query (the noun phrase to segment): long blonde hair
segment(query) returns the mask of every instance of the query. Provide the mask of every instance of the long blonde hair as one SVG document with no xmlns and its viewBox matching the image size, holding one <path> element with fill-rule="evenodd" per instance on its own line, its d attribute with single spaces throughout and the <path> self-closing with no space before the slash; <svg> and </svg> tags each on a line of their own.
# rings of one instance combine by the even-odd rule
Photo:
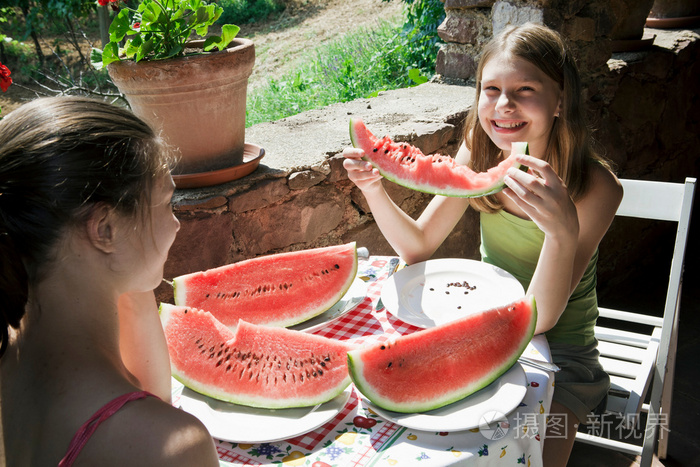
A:
<svg viewBox="0 0 700 467">
<path fill-rule="evenodd" d="M 565 183 L 574 201 L 585 193 L 588 181 L 589 165 L 596 160 L 609 169 L 611 164 L 593 150 L 581 97 L 581 81 L 574 59 L 559 34 L 544 26 L 532 23 L 508 28 L 494 38 L 484 47 L 476 74 L 476 100 L 466 119 L 464 134 L 464 141 L 471 154 L 470 168 L 480 173 L 496 165 L 502 159 L 502 152 L 491 140 L 480 125 L 478 111 L 483 70 L 487 62 L 497 54 L 506 53 L 513 57 L 525 60 L 533 64 L 558 84 L 562 93 L 562 110 L 559 117 L 555 118 L 543 160 L 548 162 Z M 472 206 L 479 211 L 494 212 L 503 207 L 494 194 L 486 197 L 472 199 Z"/>
</svg>

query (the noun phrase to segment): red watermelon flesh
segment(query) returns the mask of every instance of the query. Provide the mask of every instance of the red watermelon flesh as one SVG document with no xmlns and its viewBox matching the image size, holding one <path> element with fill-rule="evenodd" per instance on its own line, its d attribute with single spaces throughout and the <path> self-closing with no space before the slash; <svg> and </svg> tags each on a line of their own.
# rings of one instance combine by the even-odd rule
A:
<svg viewBox="0 0 700 467">
<path fill-rule="evenodd" d="M 210 313 L 192 308 L 161 304 L 160 313 L 169 351 L 173 376 L 189 388 L 212 398 L 248 406 L 266 408 L 283 408 L 312 406 L 333 399 L 350 384 L 346 353 L 354 347 L 347 343 L 307 333 L 275 327 L 259 326 L 241 321 L 234 332 L 217 321 Z"/>
<path fill-rule="evenodd" d="M 356 244 L 352 242 L 348 244 L 263 256 L 208 270 L 180 276 L 173 280 L 175 304 L 197 308 L 211 312 L 221 323 L 234 329 L 240 319 L 250 323 L 286 327 L 303 322 L 328 310 L 347 292 L 356 276 L 357 268 Z"/>
<path fill-rule="evenodd" d="M 449 323 L 400 337 L 390 343 L 377 344 L 348 352 L 348 356 L 351 378 L 360 391 L 374 404 L 390 411 L 410 413 L 432 410 L 460 400 L 490 384 L 509 369 L 517 360 L 533 337 L 537 316 L 534 296 L 529 296 L 509 305 L 469 315 Z"/>
<path fill-rule="evenodd" d="M 501 190 L 505 185 L 503 180 L 509 167 L 521 167 L 514 159 L 516 154 L 528 154 L 527 143 L 513 143 L 512 154 L 498 165 L 485 172 L 478 173 L 466 166 L 458 164 L 452 157 L 438 154 L 426 156 L 421 150 L 407 143 L 395 143 L 387 136 L 378 139 L 360 119 L 350 119 L 350 135 L 353 146 L 362 149 L 365 154 L 364 158 L 372 163 L 385 178 L 400 185 L 419 191 L 446 196 L 459 197 L 477 197 L 492 194 Z"/>
</svg>

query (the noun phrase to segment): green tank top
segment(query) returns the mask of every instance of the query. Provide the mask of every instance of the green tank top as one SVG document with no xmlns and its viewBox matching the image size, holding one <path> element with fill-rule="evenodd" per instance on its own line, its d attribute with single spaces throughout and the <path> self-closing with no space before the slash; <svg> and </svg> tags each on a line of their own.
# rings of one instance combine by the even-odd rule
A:
<svg viewBox="0 0 700 467">
<path fill-rule="evenodd" d="M 480 253 L 483 261 L 499 267 L 509 272 L 519 280 L 523 287 L 527 290 L 537 264 L 544 239 L 544 234 L 533 221 L 522 219 L 503 210 L 493 214 L 480 213 L 481 237 Z M 576 345 L 589 345 L 595 342 L 594 328 L 598 315 L 596 288 L 596 267 L 598 256 L 597 248 L 580 282 L 572 294 L 566 308 L 555 326 L 545 333 L 548 341 Z"/>
</svg>

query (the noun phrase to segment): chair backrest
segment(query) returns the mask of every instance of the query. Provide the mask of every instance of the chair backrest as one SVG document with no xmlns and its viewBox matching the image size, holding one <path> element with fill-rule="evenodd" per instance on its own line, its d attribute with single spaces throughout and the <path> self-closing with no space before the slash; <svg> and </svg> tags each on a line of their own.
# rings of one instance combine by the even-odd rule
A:
<svg viewBox="0 0 700 467">
<path fill-rule="evenodd" d="M 664 319 L 668 318 L 672 322 L 673 318 L 666 315 L 675 313 L 680 297 L 680 289 L 685 252 L 686 248 L 696 179 L 687 177 L 685 183 L 676 183 L 621 179 L 621 183 L 625 193 L 616 215 L 678 222 L 664 313 Z M 664 322 L 664 328 L 669 323 Z"/>
<path fill-rule="evenodd" d="M 686 184 L 625 179 L 620 180 L 624 190 L 623 198 L 616 215 L 631 217 L 681 222 L 684 200 L 687 205 L 688 222 L 690 214 L 690 206 L 692 202 L 692 195 L 695 179 L 688 178 Z M 686 195 L 687 190 L 691 193 Z"/>
</svg>

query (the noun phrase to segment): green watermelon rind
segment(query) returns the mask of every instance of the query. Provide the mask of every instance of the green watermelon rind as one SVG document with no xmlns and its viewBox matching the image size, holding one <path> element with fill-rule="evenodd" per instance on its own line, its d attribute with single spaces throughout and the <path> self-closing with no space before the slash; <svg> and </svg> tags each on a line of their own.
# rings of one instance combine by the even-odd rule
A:
<svg viewBox="0 0 700 467">
<path fill-rule="evenodd" d="M 278 327 L 290 327 L 307 321 L 327 311 L 335 305 L 350 289 L 357 274 L 358 266 L 358 259 L 356 242 L 351 242 L 347 245 L 354 245 L 354 260 L 352 272 L 348 276 L 350 278 L 338 292 L 323 305 L 315 309 L 311 308 L 306 308 L 306 313 L 298 315 L 293 319 L 274 321 L 268 321 L 261 324 Z M 202 271 L 196 272 L 175 277 L 172 281 L 174 301 L 177 306 L 189 306 L 187 303 L 187 288 L 185 284 L 188 278 L 201 273 Z M 268 259 L 275 255 L 268 255 L 253 259 L 259 260 Z M 232 330 L 236 326 L 231 326 Z"/>
<path fill-rule="evenodd" d="M 313 406 L 327 402 L 333 399 L 344 392 L 347 387 L 352 383 L 349 372 L 344 380 L 335 387 L 313 398 L 282 399 L 268 398 L 266 399 L 261 397 L 251 398 L 240 395 L 233 395 L 224 391 L 217 390 L 208 385 L 202 384 L 196 380 L 189 377 L 184 374 L 177 368 L 174 365 L 171 369 L 171 376 L 181 383 L 186 387 L 205 396 L 222 401 L 250 407 L 269 409 L 281 409 Z M 159 307 L 159 311 L 163 328 L 165 329 L 172 312 L 179 306 L 165 303 L 161 303 Z"/>
<path fill-rule="evenodd" d="M 505 186 L 504 177 L 500 177 L 497 182 L 483 189 L 478 190 L 446 189 L 425 185 L 420 185 L 408 180 L 403 179 L 390 172 L 385 170 L 380 167 L 368 156 L 364 156 L 363 160 L 370 162 L 380 173 L 386 179 L 401 186 L 417 191 L 429 194 L 451 197 L 472 198 L 481 197 L 495 194 L 503 190 Z M 355 120 L 350 119 L 349 126 L 350 137 L 353 147 L 361 148 L 354 127 Z M 524 142 L 513 143 L 513 151 L 524 154 L 529 154 L 528 144 Z M 511 166 L 527 171 L 527 168 L 516 162 Z"/>
<path fill-rule="evenodd" d="M 353 350 L 348 352 L 348 368 L 352 380 L 357 389 L 374 404 L 383 409 L 399 413 L 419 413 L 437 409 L 461 400 L 488 386 L 504 374 L 514 365 L 533 337 L 537 319 L 537 309 L 533 294 L 522 299 L 531 307 L 532 317 L 529 331 L 523 337 L 519 346 L 510 359 L 504 362 L 483 378 L 467 386 L 435 400 L 411 404 L 405 403 L 398 404 L 376 393 L 363 377 L 363 364 L 361 359 L 362 349 Z"/>
</svg>

